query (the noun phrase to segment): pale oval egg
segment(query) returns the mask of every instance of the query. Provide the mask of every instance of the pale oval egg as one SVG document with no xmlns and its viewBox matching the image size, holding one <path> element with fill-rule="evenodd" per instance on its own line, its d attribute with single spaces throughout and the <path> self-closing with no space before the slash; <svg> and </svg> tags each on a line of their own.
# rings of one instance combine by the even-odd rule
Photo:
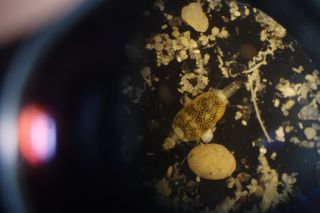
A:
<svg viewBox="0 0 320 213">
<path fill-rule="evenodd" d="M 188 164 L 191 170 L 198 176 L 202 178 L 213 180 L 223 179 L 229 177 L 234 171 L 236 167 L 236 161 L 232 153 L 226 148 L 222 145 L 216 144 L 200 144 L 191 150 L 188 155 Z"/>
</svg>

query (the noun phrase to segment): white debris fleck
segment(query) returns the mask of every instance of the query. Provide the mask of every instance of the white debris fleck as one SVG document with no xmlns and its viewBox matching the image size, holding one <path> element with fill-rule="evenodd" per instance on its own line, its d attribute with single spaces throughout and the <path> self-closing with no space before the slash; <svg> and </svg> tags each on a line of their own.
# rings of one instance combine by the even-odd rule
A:
<svg viewBox="0 0 320 213">
<path fill-rule="evenodd" d="M 297 137 L 295 136 L 290 138 L 290 142 L 294 143 L 295 144 L 299 144 L 300 143 L 300 139 Z"/>
<path fill-rule="evenodd" d="M 309 141 L 309 147 L 312 148 L 315 146 L 315 142 L 313 141 Z"/>
<path fill-rule="evenodd" d="M 280 104 L 280 100 L 277 98 L 273 100 L 274 106 L 275 107 L 277 108 L 277 106 L 278 108 Z"/>
<path fill-rule="evenodd" d="M 302 123 L 300 121 L 298 124 L 300 129 L 303 129 L 304 127 Z"/>
<path fill-rule="evenodd" d="M 267 30 L 265 29 L 261 31 L 260 34 L 260 40 L 264 42 L 264 40 L 265 42 L 268 38 Z"/>
<path fill-rule="evenodd" d="M 211 30 L 211 35 L 214 36 L 215 36 L 219 35 L 220 31 L 220 29 L 219 28 L 215 26 L 215 28 L 214 26 Z"/>
<path fill-rule="evenodd" d="M 209 41 L 209 37 L 204 35 L 201 35 L 198 40 L 199 40 L 202 46 L 204 46 L 208 45 Z"/>
<path fill-rule="evenodd" d="M 266 154 L 267 153 L 267 149 L 265 147 L 261 147 L 259 150 L 260 153 Z"/>
<path fill-rule="evenodd" d="M 287 102 L 283 104 L 281 108 L 282 113 L 283 111 L 284 116 L 288 116 L 289 114 L 289 110 L 295 105 L 295 101 L 291 99 L 290 99 L 286 101 Z"/>
<path fill-rule="evenodd" d="M 152 152 L 147 152 L 146 155 L 149 156 L 154 156 L 156 154 Z"/>
<path fill-rule="evenodd" d="M 164 13 L 165 18 L 169 21 L 173 19 L 173 16 L 169 14 Z"/>
<path fill-rule="evenodd" d="M 292 67 L 292 71 L 297 72 L 295 73 L 300 73 L 304 71 L 304 67 L 301 65 L 298 67 Z"/>
<path fill-rule="evenodd" d="M 168 26 L 169 25 L 165 24 L 161 26 L 162 31 L 163 30 L 167 28 Z"/>
<path fill-rule="evenodd" d="M 292 126 L 286 126 L 285 129 L 285 133 L 289 133 L 294 130 L 294 127 Z"/>
<path fill-rule="evenodd" d="M 317 134 L 317 132 L 314 128 L 310 127 L 306 127 L 304 130 L 304 133 L 307 139 L 310 140 L 315 138 Z"/>
<path fill-rule="evenodd" d="M 316 130 L 320 130 L 320 124 L 318 123 L 312 123 L 312 128 L 314 128 Z"/>
<path fill-rule="evenodd" d="M 275 131 L 276 135 L 276 140 L 279 141 L 284 142 L 285 140 L 285 134 L 284 130 L 282 126 L 281 126 Z"/>
<path fill-rule="evenodd" d="M 221 16 L 222 20 L 226 23 L 228 23 L 230 21 L 229 18 L 228 18 L 225 16 Z"/>
<path fill-rule="evenodd" d="M 208 4 L 207 12 L 208 14 L 213 10 L 217 12 L 223 7 L 221 1 L 222 0 L 207 0 Z"/>
<path fill-rule="evenodd" d="M 140 71 L 140 73 L 143 78 L 145 82 L 145 84 L 146 86 L 151 88 L 151 90 L 154 90 L 155 88 L 153 84 L 154 83 L 159 81 L 159 78 L 157 77 L 153 74 L 152 73 L 151 68 L 147 66 L 147 67 L 142 68 Z"/>
<path fill-rule="evenodd" d="M 245 7 L 245 16 L 249 16 L 250 14 L 250 10 L 246 5 Z"/>
<path fill-rule="evenodd" d="M 243 126 L 247 126 L 247 121 L 246 120 L 242 120 L 241 123 Z"/>
<path fill-rule="evenodd" d="M 316 104 L 312 103 L 311 103 L 307 105 L 302 107 L 298 114 L 299 119 L 304 120 L 319 120 L 320 116 L 318 109 Z"/>
<path fill-rule="evenodd" d="M 123 86 L 122 93 L 127 96 L 128 96 L 132 103 L 137 104 L 139 103 L 144 91 L 145 90 L 137 86 L 132 86 L 131 83 L 131 79 L 129 78 L 127 78 L 122 81 Z"/>
<path fill-rule="evenodd" d="M 242 112 L 238 111 L 237 111 L 235 115 L 235 120 L 240 120 L 242 118 L 243 114 Z"/>
<path fill-rule="evenodd" d="M 173 167 L 171 166 L 169 166 L 167 170 L 167 177 L 171 177 L 173 172 Z"/>
<path fill-rule="evenodd" d="M 305 77 L 305 78 L 308 82 L 307 81 L 308 88 L 312 89 L 313 90 L 318 90 L 318 85 L 320 85 L 320 80 L 318 76 L 319 76 L 319 71 L 315 70 L 315 72 L 314 70 L 311 76 L 311 74 L 307 74 Z"/>
<path fill-rule="evenodd" d="M 235 178 L 231 177 L 227 179 L 227 188 L 233 188 L 235 184 Z"/>
<path fill-rule="evenodd" d="M 276 85 L 276 89 L 280 91 L 281 92 L 283 97 L 293 97 L 297 95 L 297 93 L 294 87 L 294 84 L 290 83 L 291 82 L 285 79 L 281 78 L 279 83 Z"/>
<path fill-rule="evenodd" d="M 307 140 L 303 140 L 300 145 L 301 146 L 307 148 L 309 148 L 309 144 Z"/>
<path fill-rule="evenodd" d="M 272 152 L 271 157 L 269 157 L 273 160 L 275 160 L 277 155 L 277 153 L 276 152 Z"/>
<path fill-rule="evenodd" d="M 164 1 L 162 0 L 158 0 L 154 3 L 154 7 L 155 7 L 161 11 L 164 11 L 165 7 Z"/>
<path fill-rule="evenodd" d="M 217 35 L 217 37 L 222 38 L 228 38 L 229 37 L 229 33 L 224 27 L 220 30 L 222 31 Z"/>
<path fill-rule="evenodd" d="M 301 141 L 298 137 L 294 136 L 292 137 L 291 137 L 289 141 L 294 144 L 300 147 L 305 148 L 312 148 L 317 144 L 313 141 L 303 140 Z"/>
<path fill-rule="evenodd" d="M 196 31 L 199 32 L 203 32 L 207 31 L 209 24 L 208 17 L 207 19 L 206 13 L 203 12 L 200 2 L 193 2 L 183 7 L 181 13 L 181 15 L 182 19 Z"/>
</svg>

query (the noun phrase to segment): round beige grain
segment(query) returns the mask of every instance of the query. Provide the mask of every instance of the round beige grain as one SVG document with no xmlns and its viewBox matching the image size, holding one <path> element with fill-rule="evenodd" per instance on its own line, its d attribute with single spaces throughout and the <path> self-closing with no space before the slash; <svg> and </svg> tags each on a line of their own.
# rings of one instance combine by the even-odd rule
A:
<svg viewBox="0 0 320 213">
<path fill-rule="evenodd" d="M 227 178 L 229 176 L 233 173 L 236 167 L 236 162 L 234 157 L 232 153 L 227 149 L 223 146 L 218 144 L 200 144 L 192 149 L 188 155 L 188 164 L 190 168 L 196 175 L 206 179 L 215 180 Z"/>
</svg>

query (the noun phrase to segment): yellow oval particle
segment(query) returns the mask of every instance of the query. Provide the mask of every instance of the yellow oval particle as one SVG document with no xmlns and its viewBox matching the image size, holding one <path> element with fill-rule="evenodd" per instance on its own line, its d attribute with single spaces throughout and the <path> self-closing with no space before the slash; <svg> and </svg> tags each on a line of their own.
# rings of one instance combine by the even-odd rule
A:
<svg viewBox="0 0 320 213">
<path fill-rule="evenodd" d="M 203 11 L 200 3 L 198 2 L 193 2 L 182 8 L 181 15 L 182 19 L 196 31 L 199 32 L 206 32 L 209 26 L 209 21 L 206 15 Z"/>
<path fill-rule="evenodd" d="M 188 155 L 188 164 L 190 168 L 196 175 L 206 179 L 215 180 L 227 178 L 229 176 L 233 173 L 236 167 L 236 162 L 234 157 L 232 153 L 227 149 L 223 146 L 218 144 L 200 144 L 192 149 Z"/>
</svg>

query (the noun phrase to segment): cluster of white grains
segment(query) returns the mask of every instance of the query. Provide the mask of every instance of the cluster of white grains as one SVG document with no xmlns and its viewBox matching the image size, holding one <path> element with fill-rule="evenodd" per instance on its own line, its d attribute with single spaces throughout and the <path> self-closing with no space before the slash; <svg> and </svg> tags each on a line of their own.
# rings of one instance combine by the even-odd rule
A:
<svg viewBox="0 0 320 213">
<path fill-rule="evenodd" d="M 160 180 L 155 182 L 154 184 L 159 196 L 160 200 L 169 206 L 176 210 L 181 210 L 182 209 L 186 211 L 192 208 L 198 208 L 201 204 L 200 200 L 200 196 L 196 194 L 197 190 L 197 181 L 192 181 L 187 179 L 185 175 L 181 171 L 181 164 L 177 162 L 170 166 L 169 166 L 166 172 L 166 176 Z M 189 196 L 193 194 L 195 196 Z M 171 196 L 174 194 L 176 196 Z"/>
<path fill-rule="evenodd" d="M 221 203 L 217 206 L 214 212 L 225 213 L 232 211 L 230 210 L 237 211 L 241 206 L 241 202 L 239 201 L 243 198 L 253 196 L 260 198 L 260 202 L 252 207 L 248 212 L 265 212 L 272 207 L 274 207 L 279 203 L 287 201 L 293 192 L 293 187 L 296 182 L 297 173 L 293 173 L 289 175 L 287 173 L 279 174 L 275 169 L 271 168 L 267 160 L 266 156 L 267 150 L 263 147 L 262 147 L 258 158 L 259 162 L 259 166 L 257 167 L 256 172 L 257 178 L 250 177 L 250 181 L 245 181 L 241 180 L 242 175 L 238 175 L 236 179 L 232 177 L 227 180 L 227 188 L 235 188 L 234 197 L 228 197 Z M 271 158 L 275 159 L 276 155 L 275 153 L 272 153 Z"/>
<path fill-rule="evenodd" d="M 292 67 L 292 71 L 297 72 L 295 73 L 300 73 L 304 71 L 304 67 L 301 65 L 297 67 Z"/>
<path fill-rule="evenodd" d="M 144 89 L 138 86 L 133 86 L 132 82 L 130 78 L 127 78 L 123 80 L 122 84 L 123 88 L 122 93 L 128 97 L 132 102 L 132 103 L 137 104 L 139 103 L 144 91 Z"/>
<path fill-rule="evenodd" d="M 250 101 L 247 97 L 244 97 L 242 101 L 243 102 L 242 104 L 238 104 L 236 105 L 237 111 L 235 113 L 235 117 L 234 117 L 236 121 L 241 121 L 241 124 L 246 127 L 251 117 L 252 111 L 253 113 L 253 108 Z"/>
<path fill-rule="evenodd" d="M 240 11 L 240 9 L 238 5 L 237 1 L 231 0 L 233 1 L 227 1 L 229 7 L 230 17 L 231 21 L 233 21 L 242 16 L 242 15 L 248 16 L 250 15 L 250 11 L 248 7 L 244 5 L 243 8 L 244 11 L 243 12 L 245 14 L 242 14 L 242 11 Z"/>
<path fill-rule="evenodd" d="M 154 4 L 154 7 L 158 9 L 160 10 L 158 11 L 164 11 L 165 7 L 165 4 L 163 0 L 156 0 Z"/>
<path fill-rule="evenodd" d="M 150 67 L 147 66 L 143 68 L 140 71 L 140 73 L 142 77 L 143 78 L 145 83 L 145 87 L 149 87 L 153 92 L 156 88 L 154 85 L 154 83 L 159 81 L 159 78 L 155 76 L 152 72 Z"/>
<path fill-rule="evenodd" d="M 222 4 L 222 0 L 206 0 L 208 4 L 207 13 L 207 14 L 212 15 L 210 14 L 211 12 L 212 11 L 217 11 L 215 12 L 221 11 L 219 10 L 223 7 Z"/>
<path fill-rule="evenodd" d="M 188 8 L 184 8 L 184 21 L 194 30 L 200 32 L 198 38 L 196 39 L 191 38 L 191 32 L 187 31 L 181 32 L 178 25 L 171 26 L 171 33 L 160 33 L 151 38 L 146 45 L 146 49 L 153 51 L 155 51 L 156 57 L 156 65 L 157 67 L 169 65 L 173 61 L 182 62 L 185 60 L 190 59 L 195 61 L 196 69 L 191 71 L 181 70 L 180 75 L 181 79 L 179 83 L 178 91 L 182 93 L 187 93 L 195 96 L 203 92 L 209 83 L 208 72 L 206 67 L 210 59 L 210 55 L 201 53 L 201 49 L 214 48 L 216 52 L 220 52 L 220 56 L 224 53 L 215 45 L 216 39 L 226 39 L 229 37 L 229 33 L 225 27 L 220 28 L 216 26 L 212 27 L 211 30 L 207 30 L 203 23 L 193 19 L 197 17 L 194 13 L 199 13 L 199 16 L 203 17 L 206 13 L 199 9 L 201 6 L 199 2 L 189 3 Z M 174 19 L 179 19 L 178 17 L 174 17 L 166 12 L 165 16 L 169 23 Z M 220 3 L 211 1 L 213 9 Z M 209 33 L 204 34 L 205 31 L 209 31 Z M 192 12 L 192 16 L 187 14 Z"/>
<path fill-rule="evenodd" d="M 295 101 L 291 99 L 288 100 L 282 104 L 281 108 L 281 112 L 282 111 L 284 116 L 288 116 L 289 115 L 289 111 L 292 109 L 295 104 Z"/>
<path fill-rule="evenodd" d="M 196 73 L 190 72 L 192 73 L 187 73 L 182 75 L 181 80 L 179 84 L 180 86 L 178 89 L 179 92 L 183 93 L 187 93 L 193 95 L 191 96 L 195 96 L 202 93 L 207 86 L 209 82 L 209 80 L 207 76 L 201 73 Z M 194 85 L 190 82 L 195 81 L 195 83 Z"/>
<path fill-rule="evenodd" d="M 185 72 L 181 72 L 181 78 L 179 91 L 183 93 L 186 92 L 191 94 L 195 96 L 202 92 L 204 88 L 208 85 L 209 81 L 207 75 L 207 71 L 205 67 L 211 57 L 207 54 L 202 55 L 196 40 L 192 39 L 190 35 L 190 31 L 180 32 L 179 31 L 178 27 L 172 27 L 172 31 L 171 35 L 164 33 L 159 34 L 155 35 L 152 39 L 146 46 L 147 49 L 156 51 L 156 60 L 157 66 L 167 65 L 173 60 L 181 62 L 187 59 L 195 60 L 197 68 L 193 72 L 189 73 Z M 191 79 L 197 83 L 193 86 L 190 82 Z"/>
<path fill-rule="evenodd" d="M 286 79 L 281 78 L 277 84 L 276 88 L 279 92 L 274 100 L 275 107 L 281 106 L 280 108 L 284 116 L 288 116 L 292 108 L 296 106 L 300 112 L 296 116 L 292 115 L 296 120 L 300 120 L 297 125 L 292 128 L 299 134 L 292 136 L 287 140 L 301 147 L 310 148 L 316 147 L 320 148 L 319 124 L 318 124 L 320 117 L 318 106 L 320 103 L 320 94 L 318 90 L 320 85 L 319 72 L 315 69 L 312 74 L 308 74 L 301 78 L 303 82 L 295 83 L 290 81 Z M 281 125 L 275 132 L 277 137 L 283 139 L 279 141 L 285 140 L 285 136 L 279 129 L 283 128 Z M 304 70 L 303 66 L 299 66 L 298 70 Z M 292 68 L 293 71 L 300 75 L 301 72 L 296 71 Z M 280 103 L 279 97 L 283 101 Z M 275 102 L 278 102 L 277 106 L 276 106 Z M 312 123 L 310 126 L 310 120 Z M 302 130 L 303 134 L 300 134 Z"/>
<path fill-rule="evenodd" d="M 164 65 L 168 65 L 171 61 L 175 59 L 179 62 L 186 60 L 189 56 L 189 53 L 197 52 L 197 45 L 196 41 L 190 38 L 190 31 L 185 31 L 187 32 L 180 33 L 178 27 L 172 27 L 172 31 L 171 35 L 164 33 L 158 34 L 153 37 L 146 46 L 146 49 L 151 50 L 155 50 L 156 54 L 156 64 L 158 67 Z"/>
</svg>

